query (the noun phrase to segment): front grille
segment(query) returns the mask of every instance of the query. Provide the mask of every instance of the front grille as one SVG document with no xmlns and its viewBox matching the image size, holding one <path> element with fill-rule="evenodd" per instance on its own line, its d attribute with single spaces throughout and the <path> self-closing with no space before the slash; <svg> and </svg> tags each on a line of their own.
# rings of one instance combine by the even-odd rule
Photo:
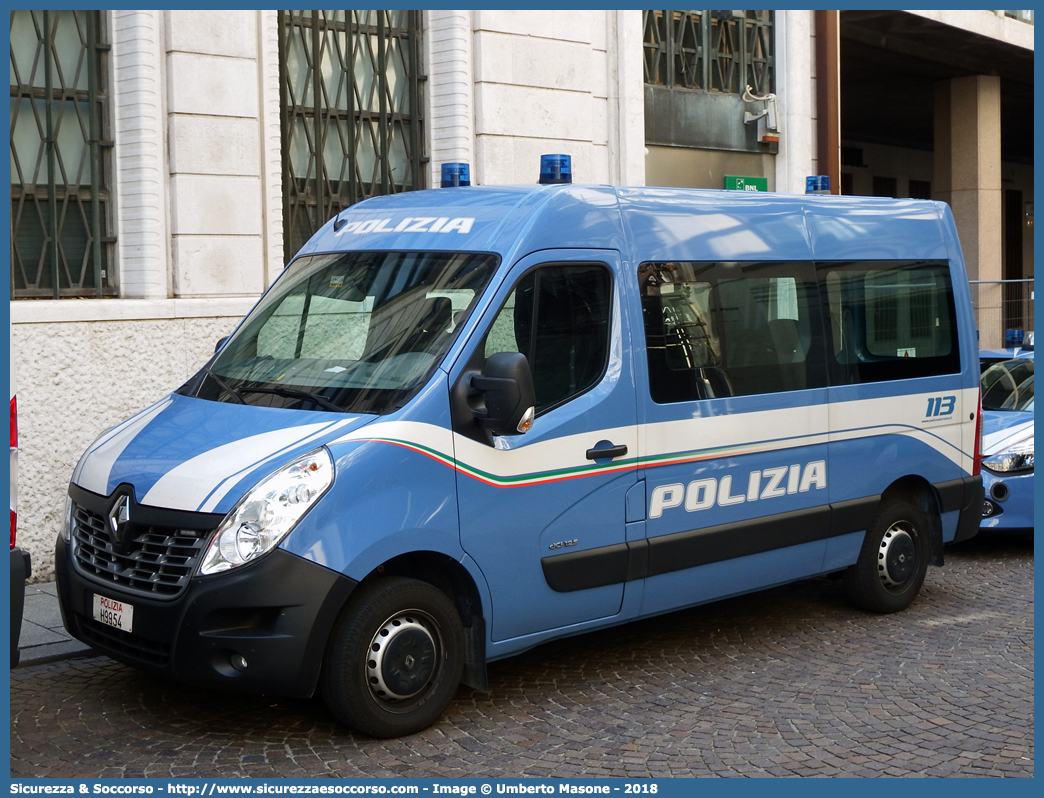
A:
<svg viewBox="0 0 1044 798">
<path fill-rule="evenodd" d="M 88 576 L 152 598 L 174 598 L 185 589 L 201 555 L 208 533 L 200 531 L 148 525 L 132 525 L 124 545 L 114 544 L 106 518 L 74 503 L 72 531 L 75 539 L 75 562 L 79 571 Z"/>
<path fill-rule="evenodd" d="M 95 647 L 112 654 L 129 658 L 148 666 L 165 667 L 170 663 L 171 647 L 166 644 L 145 639 L 137 635 L 117 630 L 87 618 L 77 615 L 76 617 L 81 637 Z"/>
</svg>

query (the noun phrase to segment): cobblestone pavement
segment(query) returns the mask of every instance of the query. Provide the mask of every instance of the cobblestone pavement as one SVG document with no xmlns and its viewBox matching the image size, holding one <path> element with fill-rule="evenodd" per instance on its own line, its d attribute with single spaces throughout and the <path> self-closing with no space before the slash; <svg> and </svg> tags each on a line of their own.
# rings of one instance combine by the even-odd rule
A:
<svg viewBox="0 0 1044 798">
<path fill-rule="evenodd" d="M 947 550 L 947 567 L 931 569 L 921 596 L 908 611 L 888 616 L 868 615 L 849 607 L 837 580 L 817 579 L 554 643 L 490 666 L 490 693 L 462 689 L 437 726 L 400 740 L 378 741 L 355 736 L 336 725 L 319 701 L 232 697 L 165 682 L 96 656 L 19 668 L 11 673 L 11 776 L 114 777 L 318 776 L 363 777 L 484 777 L 867 776 L 1033 776 L 1033 551 L 1031 541 L 977 540 Z"/>
</svg>

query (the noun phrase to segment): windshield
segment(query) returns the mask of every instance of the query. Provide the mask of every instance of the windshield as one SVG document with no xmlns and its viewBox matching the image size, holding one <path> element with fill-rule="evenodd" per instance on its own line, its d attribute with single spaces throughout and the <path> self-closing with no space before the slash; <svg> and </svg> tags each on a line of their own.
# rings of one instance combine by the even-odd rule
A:
<svg viewBox="0 0 1044 798">
<path fill-rule="evenodd" d="M 1033 411 L 1034 361 L 1029 359 L 1015 359 L 993 364 L 981 376 L 982 406 L 984 410 Z"/>
<path fill-rule="evenodd" d="M 259 303 L 209 367 L 200 373 L 196 395 L 207 400 L 300 409 L 384 414 L 403 406 L 433 373 L 497 266 L 497 256 L 486 254 L 383 252 L 351 252 L 303 257 L 295 261 Z"/>
</svg>

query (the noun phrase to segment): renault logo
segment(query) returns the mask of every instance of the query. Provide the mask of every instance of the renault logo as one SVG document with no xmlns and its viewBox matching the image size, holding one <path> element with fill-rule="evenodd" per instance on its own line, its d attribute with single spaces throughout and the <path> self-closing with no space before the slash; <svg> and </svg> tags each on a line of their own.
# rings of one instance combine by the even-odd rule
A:
<svg viewBox="0 0 1044 798">
<path fill-rule="evenodd" d="M 124 536 L 130 519 L 129 514 L 129 500 L 127 494 L 121 494 L 111 508 L 108 516 L 111 535 L 113 542 L 121 545 L 124 541 Z"/>
</svg>

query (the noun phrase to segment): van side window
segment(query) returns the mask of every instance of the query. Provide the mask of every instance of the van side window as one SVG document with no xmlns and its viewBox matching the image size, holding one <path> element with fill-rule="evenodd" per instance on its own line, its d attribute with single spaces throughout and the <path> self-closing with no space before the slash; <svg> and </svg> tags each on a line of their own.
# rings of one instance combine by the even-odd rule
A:
<svg viewBox="0 0 1044 798">
<path fill-rule="evenodd" d="M 609 271 L 601 265 L 557 265 L 541 267 L 525 274 L 514 288 L 492 324 L 484 345 L 484 357 L 504 351 L 520 352 L 526 355 L 532 369 L 538 414 L 554 407 L 588 390 L 600 381 L 605 370 L 609 349 L 610 325 L 611 281 Z"/>
<path fill-rule="evenodd" d="M 960 369 L 953 296 L 948 264 L 941 262 L 897 262 L 819 263 L 818 267 L 830 328 L 832 383 L 850 384 L 958 373 Z"/>
<path fill-rule="evenodd" d="M 642 264 L 638 273 L 644 320 L 651 397 L 660 404 L 737 395 L 748 395 L 822 387 L 826 385 L 825 357 L 813 267 L 807 263 L 668 262 Z"/>
</svg>

